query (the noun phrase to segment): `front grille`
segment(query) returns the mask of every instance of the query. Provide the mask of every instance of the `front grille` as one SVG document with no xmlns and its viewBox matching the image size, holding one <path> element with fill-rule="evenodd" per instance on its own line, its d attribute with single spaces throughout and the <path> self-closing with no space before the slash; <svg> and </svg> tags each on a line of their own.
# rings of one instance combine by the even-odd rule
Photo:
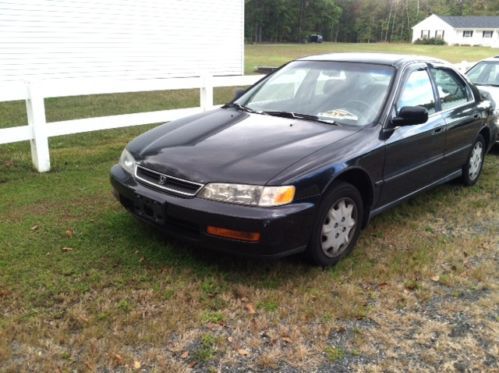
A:
<svg viewBox="0 0 499 373">
<path fill-rule="evenodd" d="M 203 186 L 203 184 L 193 182 L 157 172 L 137 165 L 135 175 L 139 182 L 155 188 L 184 196 L 195 196 Z"/>
</svg>

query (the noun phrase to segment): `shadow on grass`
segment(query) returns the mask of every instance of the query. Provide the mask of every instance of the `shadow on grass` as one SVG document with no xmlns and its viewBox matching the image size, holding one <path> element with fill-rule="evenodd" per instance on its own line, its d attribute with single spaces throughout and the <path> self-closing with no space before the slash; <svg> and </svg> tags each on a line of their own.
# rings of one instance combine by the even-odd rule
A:
<svg viewBox="0 0 499 373">
<path fill-rule="evenodd" d="M 165 268 L 172 269 L 176 272 L 188 271 L 194 274 L 196 278 L 201 280 L 207 277 L 220 276 L 226 280 L 234 283 L 251 284 L 257 287 L 269 288 L 278 286 L 271 280 L 274 276 L 279 278 L 279 282 L 284 282 L 289 279 L 295 280 L 316 269 L 307 263 L 301 255 L 296 255 L 280 259 L 256 258 L 210 250 L 198 245 L 193 245 L 189 242 L 172 238 L 155 228 L 136 219 L 125 211 L 106 213 L 88 229 L 87 235 L 102 235 L 104 241 L 109 234 L 120 237 L 115 243 L 116 247 L 121 245 L 121 250 L 111 250 L 105 253 L 108 260 L 126 265 L 131 264 L 121 255 L 127 255 L 125 250 L 129 250 L 128 255 L 143 258 L 143 264 L 148 269 L 155 271 L 160 271 Z"/>
</svg>

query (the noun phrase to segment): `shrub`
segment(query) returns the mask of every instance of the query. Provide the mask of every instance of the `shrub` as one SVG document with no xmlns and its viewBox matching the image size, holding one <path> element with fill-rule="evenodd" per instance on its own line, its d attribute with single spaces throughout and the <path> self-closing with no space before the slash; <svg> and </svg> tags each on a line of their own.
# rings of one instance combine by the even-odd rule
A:
<svg viewBox="0 0 499 373">
<path fill-rule="evenodd" d="M 433 45 L 444 45 L 448 44 L 442 39 L 438 38 L 424 38 L 422 39 L 417 39 L 414 43 L 414 44 Z"/>
</svg>

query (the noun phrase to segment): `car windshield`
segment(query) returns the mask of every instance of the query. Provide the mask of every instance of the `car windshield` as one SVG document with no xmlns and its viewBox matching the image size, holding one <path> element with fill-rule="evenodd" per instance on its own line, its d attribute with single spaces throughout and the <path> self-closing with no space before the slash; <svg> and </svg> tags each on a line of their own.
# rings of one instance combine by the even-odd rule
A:
<svg viewBox="0 0 499 373">
<path fill-rule="evenodd" d="M 475 84 L 480 85 L 499 86 L 499 62 L 489 61 L 484 61 L 479 63 L 472 68 L 467 72 L 467 75 L 471 81 Z"/>
<path fill-rule="evenodd" d="M 298 118 L 323 122 L 363 126 L 373 123 L 378 116 L 388 93 L 391 81 L 394 74 L 394 68 L 389 66 L 365 63 L 314 61 L 296 61 L 290 63 L 248 91 L 232 104 L 250 111 L 265 114 Z"/>
</svg>

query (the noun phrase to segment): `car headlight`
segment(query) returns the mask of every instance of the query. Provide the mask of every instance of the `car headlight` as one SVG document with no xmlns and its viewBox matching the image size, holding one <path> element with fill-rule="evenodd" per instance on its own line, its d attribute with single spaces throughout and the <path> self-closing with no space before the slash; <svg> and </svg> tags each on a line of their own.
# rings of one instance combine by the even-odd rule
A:
<svg viewBox="0 0 499 373">
<path fill-rule="evenodd" d="M 499 126 L 499 109 L 496 109 L 493 114 L 494 114 L 495 118 L 495 123 L 498 128 Z"/>
<path fill-rule="evenodd" d="M 120 157 L 119 163 L 123 169 L 127 170 L 126 171 L 132 175 L 135 173 L 135 168 L 136 162 L 134 158 L 125 148 L 122 153 Z"/>
<path fill-rule="evenodd" d="M 199 197 L 207 199 L 231 203 L 255 206 L 278 206 L 287 204 L 293 201 L 295 193 L 295 186 L 265 186 L 245 185 L 221 183 L 212 183 L 206 185 L 199 194 Z"/>
</svg>

